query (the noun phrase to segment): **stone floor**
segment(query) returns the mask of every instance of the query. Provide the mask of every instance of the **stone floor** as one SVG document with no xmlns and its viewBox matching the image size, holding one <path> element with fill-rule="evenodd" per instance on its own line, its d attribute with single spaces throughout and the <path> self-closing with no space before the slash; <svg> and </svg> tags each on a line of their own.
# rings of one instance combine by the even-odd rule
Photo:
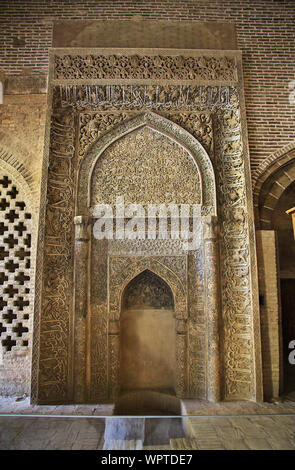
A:
<svg viewBox="0 0 295 470">
<path fill-rule="evenodd" d="M 94 450 L 103 448 L 104 438 L 104 419 L 77 418 L 41 417 L 37 418 L 27 417 L 0 417 L 0 450 Z"/>
<path fill-rule="evenodd" d="M 4 414 L 42 415 L 71 415 L 97 416 L 108 416 L 113 414 L 114 404 L 92 405 L 31 405 L 29 397 L 0 397 L 0 416 Z"/>
<path fill-rule="evenodd" d="M 295 394 L 293 394 L 273 403 L 266 402 L 258 403 L 248 401 L 224 402 L 213 403 L 204 401 L 188 400 L 182 400 L 182 407 L 183 409 L 182 414 L 190 416 L 209 415 L 249 415 L 286 414 L 295 414 Z"/>
<path fill-rule="evenodd" d="M 151 449 L 232 449 L 262 449 L 295 450 L 295 401 L 286 401 L 272 404 L 268 403 L 259 404 L 244 402 L 211 404 L 203 402 L 184 401 L 183 406 L 185 433 L 180 430 L 179 423 L 180 417 L 147 417 L 145 426 L 146 431 L 140 447 L 138 443 L 136 448 Z M 27 397 L 22 399 L 0 398 L 0 449 L 65 450 L 90 450 L 103 449 L 106 420 L 116 419 L 119 417 L 112 417 L 113 407 L 109 405 L 95 405 L 31 406 Z M 131 449 L 133 444 L 131 439 L 114 443 L 115 448 L 122 449 Z"/>
<path fill-rule="evenodd" d="M 198 449 L 215 450 L 221 449 L 234 450 L 295 450 L 295 415 L 291 416 L 251 416 L 214 417 L 204 418 L 200 417 L 196 418 L 189 418 L 188 429 L 188 433 L 195 443 L 194 448 Z"/>
<path fill-rule="evenodd" d="M 247 417 L 243 416 L 221 417 L 205 417 L 189 418 L 189 437 L 173 436 L 167 432 L 166 423 L 167 418 L 149 418 L 149 431 L 141 448 L 158 450 L 169 449 L 232 450 L 295 450 L 295 416 L 259 416 Z M 6 416 L 0 418 L 0 450 L 103 450 L 104 440 L 105 418 L 92 418 L 77 417 L 67 418 L 51 416 L 34 417 L 24 416 L 18 417 Z M 116 441 L 113 448 L 122 449 L 132 449 L 128 441 Z M 162 428 L 166 429 L 164 433 L 160 433 Z M 171 417 L 169 427 L 171 428 Z"/>
</svg>

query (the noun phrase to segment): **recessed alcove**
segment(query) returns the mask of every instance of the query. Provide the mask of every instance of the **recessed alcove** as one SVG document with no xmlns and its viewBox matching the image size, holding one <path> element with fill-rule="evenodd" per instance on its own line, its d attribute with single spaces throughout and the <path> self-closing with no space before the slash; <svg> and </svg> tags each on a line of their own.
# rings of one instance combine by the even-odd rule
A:
<svg viewBox="0 0 295 470">
<path fill-rule="evenodd" d="M 123 294 L 120 324 L 120 392 L 134 390 L 152 390 L 165 391 L 171 394 L 175 393 L 175 327 L 173 294 L 166 282 L 157 275 L 146 269 L 134 278 L 126 287 Z"/>
</svg>

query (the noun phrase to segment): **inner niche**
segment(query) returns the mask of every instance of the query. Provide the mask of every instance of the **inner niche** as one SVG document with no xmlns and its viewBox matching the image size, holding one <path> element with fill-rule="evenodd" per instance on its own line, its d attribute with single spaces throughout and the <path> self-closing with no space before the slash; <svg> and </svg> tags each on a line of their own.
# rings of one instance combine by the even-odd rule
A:
<svg viewBox="0 0 295 470">
<path fill-rule="evenodd" d="M 173 294 L 166 282 L 158 276 L 150 271 L 146 270 L 134 278 L 125 289 L 122 300 L 120 332 L 120 380 L 121 392 L 140 390 L 153 390 L 175 394 L 175 327 Z"/>
</svg>

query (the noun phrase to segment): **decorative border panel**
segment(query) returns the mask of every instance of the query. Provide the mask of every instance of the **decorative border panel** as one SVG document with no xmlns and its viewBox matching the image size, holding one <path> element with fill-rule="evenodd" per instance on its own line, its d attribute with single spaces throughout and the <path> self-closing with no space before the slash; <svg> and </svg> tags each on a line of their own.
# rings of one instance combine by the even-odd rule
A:
<svg viewBox="0 0 295 470">
<path fill-rule="evenodd" d="M 112 49 L 104 50 L 102 54 L 97 54 L 96 50 L 77 49 L 75 53 L 67 53 L 67 49 L 54 50 L 54 72 L 53 79 L 58 80 L 112 80 L 117 82 L 137 80 L 141 82 L 174 81 L 188 82 L 201 81 L 206 83 L 210 81 L 222 81 L 228 83 L 237 83 L 237 73 L 236 58 L 232 51 L 228 51 L 224 54 L 217 55 L 209 51 L 184 51 L 174 52 L 170 50 L 163 50 L 157 54 L 152 50 L 147 49 L 141 53 L 134 53 L 131 49 L 120 50 Z"/>
</svg>

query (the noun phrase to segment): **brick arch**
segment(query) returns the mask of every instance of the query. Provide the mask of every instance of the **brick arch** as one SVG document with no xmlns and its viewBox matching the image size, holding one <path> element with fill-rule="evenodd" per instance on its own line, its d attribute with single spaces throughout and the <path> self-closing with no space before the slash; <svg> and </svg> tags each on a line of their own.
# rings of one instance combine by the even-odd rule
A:
<svg viewBox="0 0 295 470">
<path fill-rule="evenodd" d="M 259 166 L 252 174 L 252 187 L 254 188 L 263 182 L 271 172 L 272 165 L 282 161 L 283 163 L 286 158 L 288 160 L 290 152 L 295 151 L 295 141 L 283 147 L 277 151 L 272 154 L 262 162 Z"/>
<path fill-rule="evenodd" d="M 279 200 L 283 193 L 295 179 L 295 143 L 293 143 L 273 155 L 263 167 L 261 167 L 259 176 L 256 179 L 253 194 L 254 205 L 255 223 L 257 229 L 271 229 L 272 225 L 271 221 L 273 212 Z"/>
<path fill-rule="evenodd" d="M 25 168 L 23 164 L 19 162 L 17 158 L 16 158 L 4 148 L 0 145 L 0 168 L 7 172 L 12 176 L 14 180 L 22 190 L 23 193 L 26 198 L 28 203 L 30 207 L 30 211 L 35 215 L 38 208 L 36 202 L 37 190 L 34 183 L 34 180 L 29 170 Z"/>
</svg>

